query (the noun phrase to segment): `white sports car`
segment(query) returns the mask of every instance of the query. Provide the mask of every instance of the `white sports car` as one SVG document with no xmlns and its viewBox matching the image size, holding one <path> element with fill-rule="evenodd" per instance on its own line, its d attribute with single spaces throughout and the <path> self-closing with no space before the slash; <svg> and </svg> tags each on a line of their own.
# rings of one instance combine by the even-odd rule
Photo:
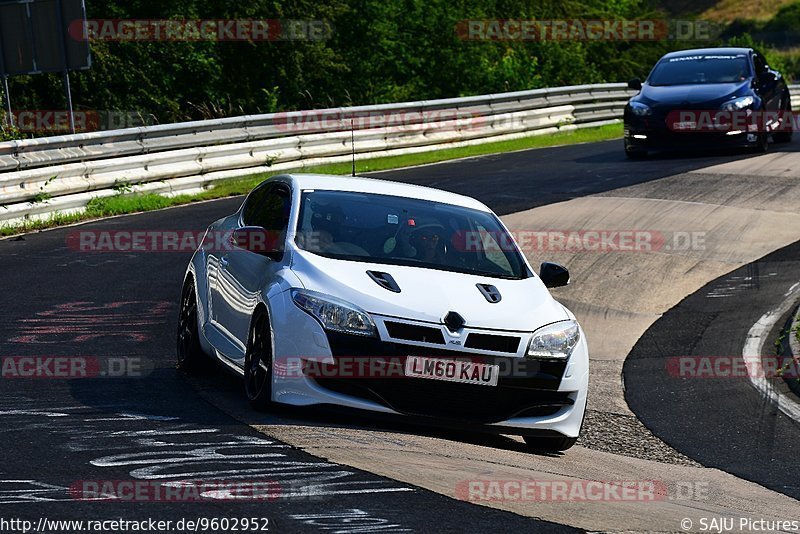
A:
<svg viewBox="0 0 800 534">
<path fill-rule="evenodd" d="M 372 179 L 317 175 L 281 175 L 265 180 L 248 195 L 238 212 L 213 223 L 189 264 L 182 292 L 177 340 L 179 368 L 191 369 L 208 353 L 244 378 L 246 396 L 259 409 L 273 402 L 295 405 L 325 404 L 410 416 L 483 431 L 522 435 L 530 447 L 546 450 L 564 450 L 576 443 L 586 407 L 589 368 L 586 339 L 573 314 L 552 298 L 547 288 L 567 285 L 569 272 L 555 263 L 543 263 L 537 276 L 498 217 L 478 200 L 434 189 Z"/>
</svg>

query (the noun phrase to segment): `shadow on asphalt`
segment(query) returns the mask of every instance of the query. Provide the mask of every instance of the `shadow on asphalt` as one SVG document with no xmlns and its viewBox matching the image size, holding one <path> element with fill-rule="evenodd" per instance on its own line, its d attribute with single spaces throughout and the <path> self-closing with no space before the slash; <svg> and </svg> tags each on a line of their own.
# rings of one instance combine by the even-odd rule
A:
<svg viewBox="0 0 800 534">
<path fill-rule="evenodd" d="M 707 166 L 709 163 L 708 159 L 715 159 L 711 164 L 715 164 L 746 159 L 764 155 L 766 153 L 734 148 L 705 148 L 701 149 L 662 150 L 650 152 L 645 158 L 638 160 L 628 159 L 620 148 L 615 159 L 622 164 L 631 165 L 645 164 L 649 162 L 669 162 L 678 166 L 665 168 L 665 172 L 675 173 L 678 168 L 682 172 L 686 172 Z M 767 154 L 774 153 L 788 153 L 800 151 L 800 138 L 787 143 L 770 144 Z M 581 163 L 608 163 L 610 152 L 596 153 L 588 157 L 578 158 L 574 161 Z"/>
<path fill-rule="evenodd" d="M 523 442 L 506 435 L 454 428 L 442 427 L 441 421 L 430 421 L 398 415 L 374 413 L 328 405 L 301 407 L 275 404 L 263 413 L 250 407 L 244 395 L 241 378 L 227 372 L 221 373 L 211 370 L 199 375 L 187 378 L 194 388 L 216 395 L 224 395 L 227 401 L 237 403 L 236 413 L 229 414 L 249 425 L 301 426 L 323 428 L 338 428 L 429 437 L 457 442 L 551 457 L 558 457 L 564 454 L 530 449 Z"/>
</svg>

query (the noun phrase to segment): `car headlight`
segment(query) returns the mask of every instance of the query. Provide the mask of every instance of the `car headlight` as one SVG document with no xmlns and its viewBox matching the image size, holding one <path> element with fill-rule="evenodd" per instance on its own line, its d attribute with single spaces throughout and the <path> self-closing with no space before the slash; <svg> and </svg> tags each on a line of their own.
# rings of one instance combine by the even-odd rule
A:
<svg viewBox="0 0 800 534">
<path fill-rule="evenodd" d="M 744 96 L 726 102 L 722 105 L 722 109 L 728 111 L 736 111 L 745 109 L 753 105 L 755 101 L 754 96 Z"/>
<path fill-rule="evenodd" d="M 377 331 L 374 323 L 368 314 L 353 304 L 347 302 L 328 295 L 312 291 L 299 289 L 291 289 L 291 295 L 294 303 L 301 309 L 319 321 L 326 330 L 349 334 L 376 337 Z"/>
<path fill-rule="evenodd" d="M 554 359 L 565 359 L 569 358 L 574 348 L 577 344 L 580 338 L 580 330 L 577 322 L 572 320 L 558 322 L 541 328 L 535 331 L 527 350 L 527 357 L 531 358 Z"/>
<path fill-rule="evenodd" d="M 628 103 L 632 114 L 638 116 L 647 116 L 652 115 L 652 109 L 648 106 L 639 102 L 633 102 L 633 101 Z"/>
</svg>

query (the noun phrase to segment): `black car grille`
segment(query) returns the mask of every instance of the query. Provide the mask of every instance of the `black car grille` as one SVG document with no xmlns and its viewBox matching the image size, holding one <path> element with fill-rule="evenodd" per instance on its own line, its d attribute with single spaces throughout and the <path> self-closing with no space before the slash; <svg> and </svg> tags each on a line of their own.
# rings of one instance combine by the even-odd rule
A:
<svg viewBox="0 0 800 534">
<path fill-rule="evenodd" d="M 528 360 L 515 357 L 484 355 L 441 348 L 433 348 L 382 341 L 378 339 L 328 332 L 327 335 L 332 354 L 336 358 L 341 357 L 363 359 L 391 359 L 403 362 L 406 356 L 438 357 L 463 359 L 468 358 L 475 362 L 499 365 L 501 371 L 498 384 L 513 387 L 554 390 L 558 388 L 567 363 L 559 360 Z"/>
<path fill-rule="evenodd" d="M 648 131 L 648 140 L 650 144 L 677 147 L 684 147 L 688 148 L 692 147 L 725 144 L 739 140 L 723 134 L 725 133 L 707 132 L 674 132 L 666 130 Z"/>
<path fill-rule="evenodd" d="M 440 328 L 422 326 L 396 322 L 386 321 L 385 325 L 389 334 L 392 338 L 413 341 L 424 342 L 444 345 L 445 341 Z"/>
<path fill-rule="evenodd" d="M 501 352 L 512 353 L 516 353 L 520 342 L 520 338 L 516 336 L 508 336 L 474 333 L 470 333 L 468 336 L 464 346 L 468 348 Z"/>
<path fill-rule="evenodd" d="M 645 130 L 653 132 L 664 132 L 680 138 L 685 138 L 692 139 L 699 135 L 719 136 L 719 132 L 698 132 L 674 131 L 670 126 L 670 122 L 676 119 L 678 113 L 682 111 L 699 112 L 705 112 L 716 109 L 704 104 L 702 105 L 661 105 L 652 107 L 652 115 L 641 117 L 629 117 L 628 124 L 632 130 Z"/>
<path fill-rule="evenodd" d="M 341 334 L 329 333 L 328 337 L 334 358 L 341 361 L 347 358 L 392 361 L 394 370 L 400 368 L 408 355 L 468 359 L 475 362 L 500 365 L 500 374 L 497 386 L 478 385 L 404 376 L 402 371 L 383 377 L 368 376 L 357 378 L 342 377 L 330 372 L 317 373 L 312 377 L 320 386 L 329 390 L 378 403 L 403 414 L 482 423 L 498 422 L 514 417 L 549 416 L 574 403 L 567 393 L 557 391 L 566 366 L 564 361 L 531 361 L 513 357 L 487 356 L 387 342 Z"/>
</svg>

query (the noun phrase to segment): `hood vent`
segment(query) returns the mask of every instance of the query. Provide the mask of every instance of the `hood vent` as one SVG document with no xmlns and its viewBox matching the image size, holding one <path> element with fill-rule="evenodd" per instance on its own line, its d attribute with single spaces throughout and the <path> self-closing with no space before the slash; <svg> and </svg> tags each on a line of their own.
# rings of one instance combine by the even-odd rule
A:
<svg viewBox="0 0 800 534">
<path fill-rule="evenodd" d="M 476 284 L 477 287 L 489 303 L 495 303 L 500 302 L 502 298 L 500 293 L 498 289 L 494 286 L 489 284 Z"/>
<path fill-rule="evenodd" d="M 382 272 L 374 271 L 367 271 L 368 276 L 379 285 L 385 289 L 400 294 L 401 290 L 396 282 L 390 274 Z"/>
</svg>

